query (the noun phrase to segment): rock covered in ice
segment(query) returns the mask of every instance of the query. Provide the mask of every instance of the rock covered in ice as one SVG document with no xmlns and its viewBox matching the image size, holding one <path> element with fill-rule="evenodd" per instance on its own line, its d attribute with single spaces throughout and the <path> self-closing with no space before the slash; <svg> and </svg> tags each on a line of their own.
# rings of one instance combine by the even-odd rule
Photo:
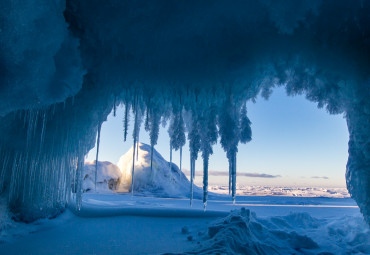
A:
<svg viewBox="0 0 370 255">
<path fill-rule="evenodd" d="M 97 175 L 96 186 L 96 192 L 111 192 L 116 191 L 121 177 L 122 175 L 120 169 L 115 165 L 110 162 L 106 161 L 98 161 Z M 90 162 L 85 162 L 84 170 L 83 175 L 83 192 L 95 192 L 95 168 L 96 170 L 95 160 Z"/>
<path fill-rule="evenodd" d="M 151 149 L 150 145 L 139 143 L 138 160 L 135 159 L 134 186 L 134 193 L 137 192 L 143 193 L 149 195 L 156 195 L 166 197 L 185 197 L 189 196 L 190 183 L 186 176 L 181 172 L 176 164 L 172 163 L 170 168 L 170 162 L 166 161 L 154 148 L 153 153 L 153 167 L 152 172 L 150 165 L 151 153 Z M 117 164 L 122 173 L 121 181 L 118 190 L 121 191 L 126 191 L 131 190 L 132 168 L 133 153 L 131 148 L 127 153 L 122 156 Z"/>
</svg>

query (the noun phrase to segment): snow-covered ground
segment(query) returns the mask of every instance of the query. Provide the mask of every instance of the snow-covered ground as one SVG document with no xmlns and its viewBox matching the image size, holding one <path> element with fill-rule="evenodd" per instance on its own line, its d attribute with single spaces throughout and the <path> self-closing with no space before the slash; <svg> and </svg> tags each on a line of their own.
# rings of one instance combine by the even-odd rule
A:
<svg viewBox="0 0 370 255">
<path fill-rule="evenodd" d="M 82 211 L 76 211 L 73 203 L 64 214 L 53 220 L 41 220 L 31 224 L 16 223 L 16 228 L 8 227 L 0 245 L 0 254 L 143 254 L 182 253 L 186 252 L 214 254 L 218 251 L 231 254 L 245 252 L 246 246 L 263 254 L 275 254 L 270 252 L 278 250 L 281 254 L 292 254 L 292 250 L 300 254 L 315 254 L 326 251 L 335 254 L 368 254 L 369 250 L 369 228 L 364 222 L 358 208 L 351 198 L 328 198 L 278 197 L 265 196 L 255 197 L 239 196 L 234 206 L 229 197 L 224 195 L 212 195 L 205 212 L 201 200 L 195 200 L 191 208 L 188 199 L 177 199 L 134 196 L 127 194 L 102 194 L 84 193 Z M 230 215 L 230 210 L 237 210 Z"/>
</svg>

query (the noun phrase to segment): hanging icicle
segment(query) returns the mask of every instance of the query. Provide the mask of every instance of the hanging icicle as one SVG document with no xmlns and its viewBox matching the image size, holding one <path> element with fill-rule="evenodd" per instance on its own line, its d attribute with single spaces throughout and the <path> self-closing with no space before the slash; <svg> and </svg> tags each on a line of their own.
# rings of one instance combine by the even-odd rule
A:
<svg viewBox="0 0 370 255">
<path fill-rule="evenodd" d="M 135 150 L 136 146 L 135 145 L 136 141 L 135 140 L 137 139 L 134 139 L 133 151 L 132 164 L 131 182 L 131 194 L 133 197 L 134 193 L 134 182 L 135 178 L 134 180 L 135 166 Z"/>
<path fill-rule="evenodd" d="M 233 155 L 232 166 L 232 196 L 233 204 L 235 204 L 236 200 L 236 151 Z"/>
<path fill-rule="evenodd" d="M 132 176 L 131 185 L 131 194 L 133 197 L 134 193 L 134 186 L 135 162 L 135 155 L 136 143 L 138 127 L 138 100 L 136 96 L 136 100 L 135 103 L 133 107 L 133 111 L 135 112 L 134 122 L 133 141 L 133 148 L 132 167 L 132 171 L 131 178 Z"/>
<path fill-rule="evenodd" d="M 138 161 L 139 147 L 139 135 L 138 133 L 136 144 L 136 161 Z"/>
<path fill-rule="evenodd" d="M 182 145 L 180 148 L 180 168 L 179 171 L 180 169 L 179 175 L 180 173 L 180 182 L 182 177 L 182 176 L 181 172 L 182 174 Z"/>
<path fill-rule="evenodd" d="M 151 146 L 151 171 L 153 177 L 155 173 L 153 171 L 153 155 L 154 147 L 157 143 L 159 134 L 160 116 L 160 115 L 152 110 L 152 112 L 150 115 L 151 120 L 150 121 L 150 133 L 149 131 Z"/>
<path fill-rule="evenodd" d="M 96 191 L 97 184 L 97 178 L 98 166 L 98 162 L 99 150 L 100 142 L 101 126 L 102 124 L 99 120 L 98 126 L 97 143 L 96 157 L 95 164 L 95 193 L 97 190 Z"/>
<path fill-rule="evenodd" d="M 172 168 L 172 143 L 170 143 L 170 161 L 169 165 L 170 173 L 171 175 L 172 170 L 171 172 Z"/>
<path fill-rule="evenodd" d="M 208 167 L 209 155 L 204 155 L 203 158 L 203 201 L 204 211 L 206 211 L 208 196 Z"/>
<path fill-rule="evenodd" d="M 190 169 L 191 167 L 190 174 L 190 206 L 192 206 L 193 198 L 193 187 L 194 171 L 194 160 L 192 155 L 190 155 Z"/>
<path fill-rule="evenodd" d="M 229 195 L 231 195 L 232 179 L 232 164 L 231 159 L 228 159 L 229 167 L 229 177 L 228 175 L 229 179 L 228 178 L 229 182 L 228 189 L 229 191 Z"/>
<path fill-rule="evenodd" d="M 193 181 L 195 174 L 195 162 L 198 156 L 198 153 L 200 149 L 200 137 L 198 129 L 198 125 L 196 121 L 195 114 L 193 114 L 193 117 L 191 121 L 191 125 L 190 130 L 188 134 L 189 145 L 190 155 L 190 159 L 191 171 L 190 175 L 191 179 L 190 186 L 190 204 L 192 207 L 193 195 Z"/>
<path fill-rule="evenodd" d="M 116 96 L 114 96 L 113 110 L 113 116 L 116 117 Z"/>
<path fill-rule="evenodd" d="M 126 101 L 125 107 L 124 124 L 124 141 L 128 140 L 127 139 L 128 132 L 129 120 L 130 116 L 129 109 L 130 111 L 130 106 Z"/>
<path fill-rule="evenodd" d="M 82 202 L 83 186 L 82 187 L 83 177 L 84 159 L 84 155 L 82 154 L 81 153 L 78 157 L 76 173 L 76 184 L 75 182 L 76 188 L 76 199 L 75 201 L 77 210 L 80 211 L 82 206 Z"/>
</svg>

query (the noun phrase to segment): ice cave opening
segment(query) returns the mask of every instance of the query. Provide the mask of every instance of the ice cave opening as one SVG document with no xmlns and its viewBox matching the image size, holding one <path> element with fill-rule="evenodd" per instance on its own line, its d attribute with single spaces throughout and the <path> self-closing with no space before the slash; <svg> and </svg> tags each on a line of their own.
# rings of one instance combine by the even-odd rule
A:
<svg viewBox="0 0 370 255">
<path fill-rule="evenodd" d="M 345 120 L 342 115 L 328 115 L 324 109 L 317 109 L 316 105 L 306 100 L 302 94 L 289 98 L 283 88 L 276 88 L 268 100 L 259 96 L 256 101 L 247 103 L 249 117 L 253 123 L 254 139 L 247 145 L 239 145 L 239 150 L 237 187 L 239 194 L 272 195 L 284 194 L 288 190 L 296 196 L 326 195 L 322 191 L 331 192 L 333 196 L 336 190 L 340 191 L 337 196 L 348 196 L 345 191 L 345 165 L 348 154 L 348 132 Z M 95 170 L 98 174 L 98 192 L 131 192 L 132 174 L 133 140 L 130 135 L 124 143 L 124 134 L 123 130 L 125 106 L 117 106 L 108 116 L 106 121 L 102 123 L 99 140 L 86 156 L 85 161 L 83 192 L 95 192 Z M 164 121 L 160 127 L 158 143 L 154 150 L 156 169 L 150 170 L 150 135 L 142 131 L 136 146 L 135 165 L 135 189 L 140 195 L 170 197 L 189 197 L 191 190 L 189 186 L 190 174 L 189 146 L 187 142 L 183 145 L 182 152 L 171 150 L 167 129 L 170 121 Z M 208 179 L 211 192 L 226 192 L 228 188 L 227 158 L 219 140 L 213 147 L 213 153 L 210 157 Z M 199 187 L 203 186 L 202 180 L 203 176 L 201 160 L 198 160 L 194 178 L 197 190 L 196 198 L 202 198 Z M 99 142 L 99 164 L 96 169 L 97 143 Z M 133 133 L 133 126 L 129 124 L 128 133 Z M 291 191 L 289 187 L 300 187 L 301 189 Z M 152 170 L 157 172 L 156 179 L 152 177 Z M 306 191 L 317 187 L 323 188 L 313 191 Z M 183 171 L 187 178 L 181 177 Z M 260 169 L 252 173 L 251 169 Z M 295 136 L 294 140 L 288 137 Z M 268 186 L 271 190 L 265 191 Z M 131 111 L 131 124 L 133 115 Z M 171 173 L 171 165 L 174 169 Z"/>
<path fill-rule="evenodd" d="M 267 0 L 251 1 L 236 1 L 232 4 L 222 0 L 203 2 L 164 1 L 105 1 L 60 0 L 46 3 L 42 0 L 34 0 L 25 5 L 3 0 L 0 6 L 0 83 L 0 194 L 15 220 L 29 222 L 42 218 L 52 218 L 64 211 L 70 202 L 81 208 L 84 185 L 85 156 L 95 145 L 97 135 L 110 112 L 115 112 L 120 104 L 125 106 L 122 127 L 125 141 L 132 136 L 132 144 L 137 145 L 150 155 L 150 170 L 157 157 L 154 150 L 158 144 L 161 124 L 168 121 L 170 146 L 175 151 L 182 151 L 185 144 L 189 143 L 188 156 L 190 176 L 195 176 L 195 161 L 200 162 L 204 177 L 199 191 L 205 208 L 208 195 L 208 176 L 215 144 L 219 144 L 226 155 L 229 191 L 235 202 L 238 147 L 252 141 L 252 127 L 247 104 L 261 95 L 267 98 L 276 87 L 283 88 L 290 95 L 301 95 L 333 114 L 345 114 L 349 136 L 346 169 L 346 185 L 351 196 L 357 203 L 366 222 L 370 223 L 370 27 L 370 1 L 288 1 L 281 3 Z M 95 188 L 98 177 L 90 165 L 90 189 Z M 147 145 L 137 143 L 144 130 L 148 135 Z M 107 172 L 119 174 L 116 168 L 106 163 Z M 173 169 L 171 164 L 170 173 L 180 173 L 177 168 Z M 108 186 L 113 187 L 118 184 L 111 181 Z M 133 146 L 132 156 L 137 152 Z"/>
</svg>

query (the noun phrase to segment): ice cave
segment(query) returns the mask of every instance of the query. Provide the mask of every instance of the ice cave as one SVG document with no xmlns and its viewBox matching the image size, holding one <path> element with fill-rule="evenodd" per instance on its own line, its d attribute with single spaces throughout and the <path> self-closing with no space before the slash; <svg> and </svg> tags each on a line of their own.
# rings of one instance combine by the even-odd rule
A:
<svg viewBox="0 0 370 255">
<path fill-rule="evenodd" d="M 365 0 L 347 1 L 343 0 L 231 1 L 180 1 L 160 0 L 156 1 L 84 0 L 5 0 L 0 3 L 0 203 L 1 216 L 6 212 L 15 224 L 56 218 L 55 222 L 70 210 L 83 216 L 84 191 L 100 189 L 106 175 L 115 177 L 106 181 L 111 189 L 125 189 L 130 192 L 157 185 L 166 194 L 189 193 L 189 200 L 196 199 L 203 203 L 198 212 L 185 208 L 181 215 L 200 215 L 207 212 L 208 190 L 208 174 L 209 158 L 217 141 L 222 145 L 229 166 L 227 179 L 231 203 L 235 203 L 237 162 L 238 146 L 251 142 L 253 129 L 248 113 L 247 102 L 254 101 L 260 95 L 267 99 L 275 88 L 283 88 L 289 96 L 302 95 L 330 114 L 345 114 L 349 135 L 346 177 L 347 189 L 360 211 L 367 229 L 358 245 L 359 253 L 370 252 L 370 96 L 370 2 Z M 110 112 L 116 114 L 117 107 L 123 107 L 122 128 L 124 138 L 133 137 L 132 149 L 120 161 L 130 172 L 121 173 L 115 165 L 100 161 L 98 148 L 95 162 L 85 162 L 85 156 L 99 141 L 101 127 Z M 281 254 L 291 254 L 292 250 L 279 251 L 279 242 L 271 241 L 267 247 L 256 233 L 245 228 L 237 238 L 244 249 L 235 250 L 237 239 L 230 240 L 227 249 L 220 240 L 191 254 Z M 163 185 L 162 175 L 153 177 L 164 161 L 156 150 L 159 129 L 163 122 L 167 124 L 170 151 L 181 153 L 185 142 L 189 144 L 190 158 L 181 158 L 190 162 L 190 179 L 183 174 L 181 165 L 172 164 L 172 155 L 168 174 L 175 180 L 176 185 Z M 209 236 L 228 236 L 233 227 L 248 224 L 265 230 L 263 239 L 277 240 L 276 231 L 270 229 L 271 223 L 256 218 L 253 212 L 243 208 L 238 212 L 234 212 L 208 229 Z M 302 254 L 307 249 L 318 249 L 316 245 L 295 231 L 278 237 Z M 193 184 L 195 160 L 202 165 L 202 185 L 198 187 Z M 320 223 L 303 216 L 278 219 L 282 221 Z M 150 138 L 149 144 L 141 143 L 139 133 L 146 132 Z M 0 232 L 7 227 L 0 216 Z M 91 206 L 91 210 L 97 218 L 100 212 Z M 141 162 L 146 162 L 146 166 L 135 164 L 135 158 Z M 163 213 L 159 207 L 152 213 Z M 141 206 L 138 215 L 145 215 Z M 126 182 L 116 182 L 123 177 Z"/>
</svg>

